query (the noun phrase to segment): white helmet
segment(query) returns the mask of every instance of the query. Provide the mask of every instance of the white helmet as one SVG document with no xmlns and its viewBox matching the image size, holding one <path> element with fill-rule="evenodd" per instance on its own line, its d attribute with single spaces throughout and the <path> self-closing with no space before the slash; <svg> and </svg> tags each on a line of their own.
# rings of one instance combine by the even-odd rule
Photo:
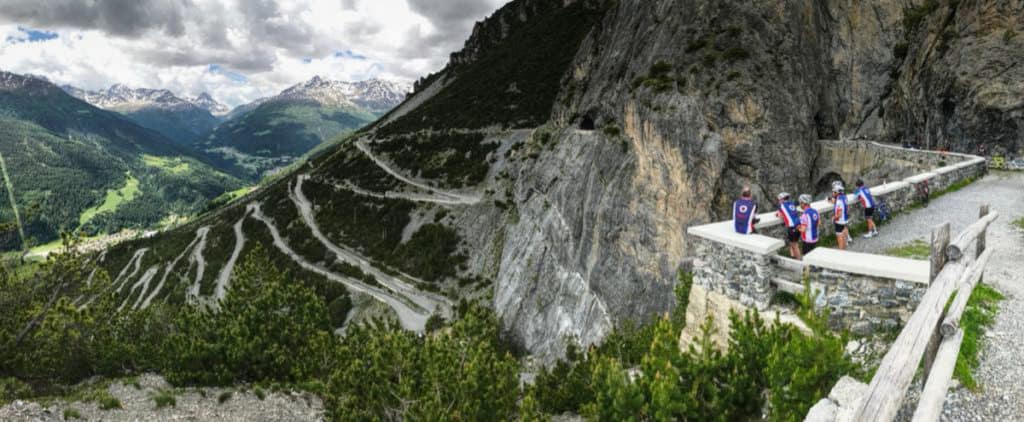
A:
<svg viewBox="0 0 1024 422">
<path fill-rule="evenodd" d="M 832 191 L 835 192 L 842 192 L 844 191 L 844 187 L 842 182 L 837 180 L 832 183 Z"/>
<path fill-rule="evenodd" d="M 782 200 L 784 200 L 790 197 L 790 194 L 786 192 L 782 192 L 777 195 L 777 199 L 781 201 Z"/>
<path fill-rule="evenodd" d="M 799 200 L 801 204 L 810 204 L 814 201 L 813 200 L 812 196 L 808 194 L 803 194 L 799 196 Z"/>
</svg>

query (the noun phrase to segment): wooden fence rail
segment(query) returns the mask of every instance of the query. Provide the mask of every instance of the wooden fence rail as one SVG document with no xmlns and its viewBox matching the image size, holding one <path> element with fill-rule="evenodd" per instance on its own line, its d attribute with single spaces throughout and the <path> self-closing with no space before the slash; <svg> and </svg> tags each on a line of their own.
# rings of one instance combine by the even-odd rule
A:
<svg viewBox="0 0 1024 422">
<path fill-rule="evenodd" d="M 940 413 L 962 340 L 962 330 L 954 329 L 950 335 L 942 337 L 940 327 L 948 322 L 956 327 L 964 307 L 952 308 L 948 315 L 945 309 L 951 295 L 958 290 L 957 302 L 962 295 L 965 308 L 967 298 L 980 278 L 992 251 L 983 252 L 973 263 L 959 259 L 970 244 L 984 238 L 984 234 L 988 227 L 999 215 L 994 212 L 986 214 L 987 206 L 982 209 L 982 218 L 967 228 L 950 243 L 948 235 L 933 236 L 933 240 L 939 240 L 933 246 L 932 263 L 943 263 L 915 311 L 882 360 L 853 418 L 857 421 L 892 421 L 897 414 L 921 361 L 925 360 L 924 376 L 926 388 L 914 420 L 919 421 L 935 421 Z M 955 244 L 960 255 L 955 257 L 947 256 Z M 931 344 L 937 346 L 937 352 L 925 354 Z"/>
</svg>

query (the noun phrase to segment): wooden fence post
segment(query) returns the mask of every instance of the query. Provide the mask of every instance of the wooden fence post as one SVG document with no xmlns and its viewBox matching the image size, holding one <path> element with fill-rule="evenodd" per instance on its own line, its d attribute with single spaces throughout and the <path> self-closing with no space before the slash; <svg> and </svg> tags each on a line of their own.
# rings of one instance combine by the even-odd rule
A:
<svg viewBox="0 0 1024 422">
<path fill-rule="evenodd" d="M 947 262 L 946 249 L 950 241 L 950 223 L 947 222 L 933 228 L 931 235 L 931 248 L 930 257 L 931 269 L 929 281 L 934 281 Z"/>
<path fill-rule="evenodd" d="M 946 249 L 949 244 L 951 235 L 951 226 L 948 222 L 933 228 L 931 239 L 931 252 L 930 256 L 931 268 L 931 281 L 933 281 L 942 270 L 949 259 L 946 254 Z M 941 342 L 941 337 L 939 330 L 942 317 L 934 326 L 925 327 L 926 329 L 931 330 L 932 334 L 929 338 L 928 344 L 923 357 L 924 362 L 923 373 L 923 380 L 927 380 L 935 357 Z"/>
<path fill-rule="evenodd" d="M 986 248 L 986 237 L 987 227 L 985 231 L 984 229 L 978 236 L 977 241 L 976 258 L 980 257 Z M 989 214 L 989 204 L 985 204 L 981 206 L 979 214 L 979 218 L 983 218 Z"/>
</svg>

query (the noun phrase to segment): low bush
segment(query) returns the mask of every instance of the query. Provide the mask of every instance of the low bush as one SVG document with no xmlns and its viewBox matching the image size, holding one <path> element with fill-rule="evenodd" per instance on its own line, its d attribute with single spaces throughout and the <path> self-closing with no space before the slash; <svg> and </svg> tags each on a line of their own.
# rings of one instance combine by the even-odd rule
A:
<svg viewBox="0 0 1024 422">
<path fill-rule="evenodd" d="M 155 403 L 156 409 L 159 409 L 167 407 L 172 407 L 176 406 L 176 398 L 172 391 L 163 390 L 154 395 L 153 399 Z"/>
<path fill-rule="evenodd" d="M 77 409 L 71 408 L 66 408 L 62 413 L 63 418 L 65 421 L 75 419 L 81 419 L 82 417 L 81 413 Z"/>
</svg>

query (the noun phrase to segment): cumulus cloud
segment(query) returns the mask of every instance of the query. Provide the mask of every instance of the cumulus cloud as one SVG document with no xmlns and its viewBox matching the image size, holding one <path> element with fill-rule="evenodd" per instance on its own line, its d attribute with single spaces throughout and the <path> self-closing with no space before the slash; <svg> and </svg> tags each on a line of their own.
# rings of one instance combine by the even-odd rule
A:
<svg viewBox="0 0 1024 422">
<path fill-rule="evenodd" d="M 139 87 L 166 88 L 190 97 L 205 91 L 224 103 L 236 105 L 270 95 L 317 75 L 331 79 L 358 80 L 375 77 L 403 80 L 412 80 L 443 66 L 450 52 L 459 49 L 474 25 L 508 0 L 30 0 L 0 0 L 0 55 L 2 70 L 43 75 L 56 82 L 95 90 L 117 83 Z M 28 37 L 29 32 L 56 35 L 44 37 Z"/>
</svg>

